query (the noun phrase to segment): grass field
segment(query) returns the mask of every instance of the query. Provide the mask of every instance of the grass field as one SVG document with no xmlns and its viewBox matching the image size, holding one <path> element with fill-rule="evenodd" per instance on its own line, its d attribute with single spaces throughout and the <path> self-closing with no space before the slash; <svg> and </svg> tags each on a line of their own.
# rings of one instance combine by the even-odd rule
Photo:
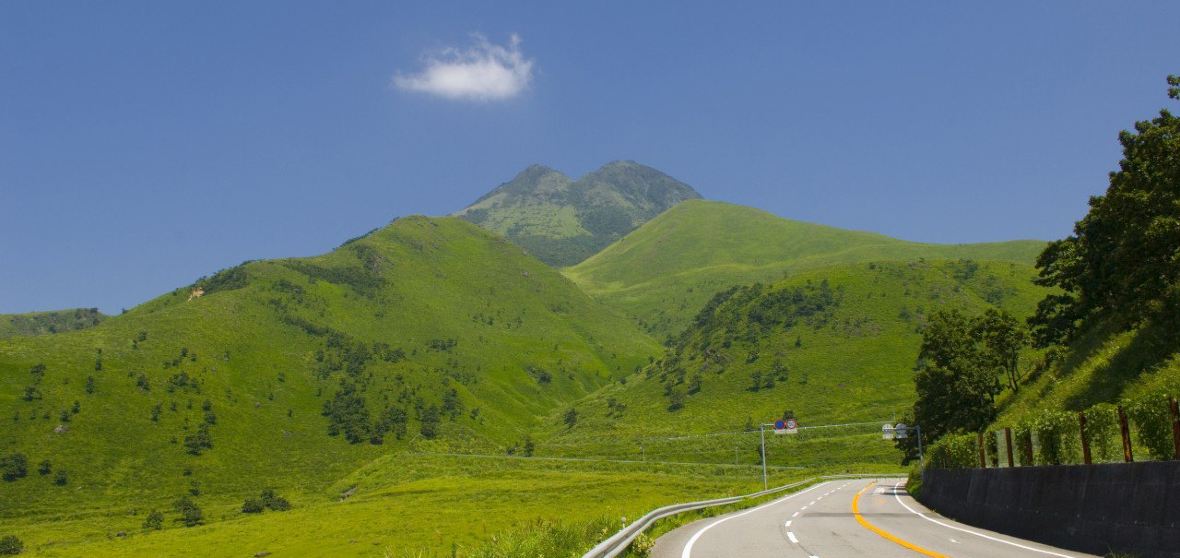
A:
<svg viewBox="0 0 1180 558">
<path fill-rule="evenodd" d="M 210 496 L 196 498 L 213 520 L 206 526 L 187 528 L 168 524 L 164 530 L 145 532 L 139 527 L 149 509 L 168 506 L 166 502 L 141 501 L 85 514 L 64 514 L 50 518 L 39 516 L 4 521 L 5 531 L 19 532 L 33 556 L 174 556 L 253 555 L 260 552 L 305 556 L 450 556 L 453 548 L 459 556 L 475 555 L 499 539 L 508 540 L 541 524 L 575 526 L 595 522 L 615 528 L 621 519 L 633 520 L 652 508 L 680 501 L 752 492 L 761 488 L 760 468 L 753 466 L 713 466 L 573 461 L 526 458 L 398 454 L 383 456 L 323 489 L 288 492 L 294 508 L 285 512 L 268 512 L 255 516 L 240 513 L 241 500 Z M 841 472 L 848 468 L 803 470 L 771 468 L 771 484 L 781 484 L 827 472 Z M 896 473 L 896 468 L 869 464 L 860 469 Z"/>
</svg>

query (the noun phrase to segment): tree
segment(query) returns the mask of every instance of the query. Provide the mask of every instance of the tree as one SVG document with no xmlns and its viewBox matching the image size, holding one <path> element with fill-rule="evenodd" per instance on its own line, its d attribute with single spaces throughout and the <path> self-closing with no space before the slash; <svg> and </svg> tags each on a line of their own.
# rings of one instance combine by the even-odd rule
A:
<svg viewBox="0 0 1180 558">
<path fill-rule="evenodd" d="M 246 498 L 241 509 L 242 513 L 260 513 L 264 511 L 265 507 L 263 503 L 260 499 L 251 497 L 252 498 Z"/>
<path fill-rule="evenodd" d="M 1020 379 L 1019 361 L 1021 350 L 1028 344 L 1028 335 L 1026 330 L 1018 320 L 1003 310 L 988 309 L 985 314 L 976 320 L 973 330 L 973 335 L 983 345 L 985 363 L 1007 378 L 1008 385 L 1014 392 L 1018 390 L 1018 383 Z"/>
<path fill-rule="evenodd" d="M 88 376 L 85 385 L 85 392 L 88 394 L 94 394 L 96 390 L 96 385 L 95 380 L 93 376 Z"/>
<path fill-rule="evenodd" d="M 62 486 L 66 485 L 68 482 L 68 475 L 66 471 L 62 469 L 59 469 L 55 472 L 53 481 L 55 485 Z"/>
<path fill-rule="evenodd" d="M 668 411 L 676 411 L 684 407 L 687 397 L 684 391 L 680 389 L 673 389 L 667 398 L 669 402 L 667 408 Z"/>
<path fill-rule="evenodd" d="M 198 427 L 195 433 L 189 434 L 184 437 L 184 444 L 188 453 L 192 455 L 200 455 L 204 450 L 213 448 L 209 425 L 206 423 L 201 423 Z"/>
<path fill-rule="evenodd" d="M 23 453 L 15 452 L 0 459 L 0 475 L 6 481 L 14 481 L 27 475 L 27 468 L 28 462 L 27 458 Z"/>
<path fill-rule="evenodd" d="M 47 475 L 52 472 L 52 467 L 50 461 L 46 459 L 41 462 L 38 467 L 38 473 L 43 476 Z"/>
<path fill-rule="evenodd" d="M 23 542 L 17 537 L 13 535 L 6 535 L 0 539 L 0 555 L 16 555 L 21 553 L 24 548 Z"/>
<path fill-rule="evenodd" d="M 1061 289 L 1039 302 L 1036 314 L 1029 320 L 1037 346 L 1043 346 L 1068 341 L 1092 319 L 1108 316 L 1124 321 L 1129 325 L 1161 313 L 1164 309 L 1160 302 L 1179 297 L 1176 287 L 1180 274 L 1180 221 L 1176 209 L 1180 203 L 1180 120 L 1164 108 L 1154 120 L 1136 122 L 1134 132 L 1124 131 L 1118 136 L 1124 150 L 1119 170 L 1110 174 L 1109 186 L 1104 195 L 1091 197 L 1089 212 L 1075 224 L 1073 235 L 1049 244 L 1038 258 L 1038 284 Z M 1168 97 L 1180 99 L 1180 76 L 1168 76 Z"/>
<path fill-rule="evenodd" d="M 578 413 L 576 409 L 572 407 L 565 412 L 563 417 L 563 421 L 568 428 L 573 428 L 577 424 L 578 420 Z"/>
<path fill-rule="evenodd" d="M 284 497 L 280 496 L 272 489 L 265 489 L 260 493 L 260 498 L 263 504 L 269 509 L 276 511 L 286 511 L 290 509 L 290 504 Z"/>
<path fill-rule="evenodd" d="M 185 526 L 190 527 L 198 525 L 203 522 L 203 514 L 199 507 L 189 496 L 183 496 L 172 503 L 175 511 L 181 514 L 180 520 Z"/>
<path fill-rule="evenodd" d="M 157 510 L 153 510 L 147 514 L 142 524 L 142 528 L 145 530 L 158 530 L 162 529 L 164 517 L 163 513 Z"/>
<path fill-rule="evenodd" d="M 523 445 L 523 453 L 525 457 L 532 457 L 534 453 L 535 449 L 535 445 L 531 437 L 526 435 Z"/>
<path fill-rule="evenodd" d="M 433 439 L 437 437 L 440 432 L 441 414 L 439 407 L 435 405 L 431 405 L 422 411 L 419 418 L 420 422 L 420 434 L 427 439 Z"/>
<path fill-rule="evenodd" d="M 948 433 L 980 431 L 995 418 L 994 396 L 998 391 L 995 375 L 986 365 L 986 359 L 973 335 L 974 323 L 957 310 L 941 310 L 932 314 L 924 331 L 916 369 L 915 383 L 917 398 L 914 404 L 914 417 L 928 439 L 932 441 Z"/>
</svg>

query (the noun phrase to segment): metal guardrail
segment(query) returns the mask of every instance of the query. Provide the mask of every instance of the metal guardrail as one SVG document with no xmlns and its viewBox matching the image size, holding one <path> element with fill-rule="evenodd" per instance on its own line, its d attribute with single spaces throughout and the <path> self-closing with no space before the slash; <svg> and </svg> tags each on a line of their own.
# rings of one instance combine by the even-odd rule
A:
<svg viewBox="0 0 1180 558">
<path fill-rule="evenodd" d="M 785 485 L 749 494 L 716 499 L 664 506 L 650 512 L 597 545 L 585 554 L 582 558 L 614 558 L 626 551 L 634 540 L 658 520 L 688 511 L 724 505 L 785 491 L 825 479 L 852 478 L 880 478 L 886 475 L 845 474 L 847 475 L 829 475 L 814 477 Z"/>
</svg>

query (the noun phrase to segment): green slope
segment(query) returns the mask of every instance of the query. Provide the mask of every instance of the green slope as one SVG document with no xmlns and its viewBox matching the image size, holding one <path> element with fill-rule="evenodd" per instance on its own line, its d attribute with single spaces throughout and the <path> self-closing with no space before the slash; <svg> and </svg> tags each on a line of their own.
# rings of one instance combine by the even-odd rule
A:
<svg viewBox="0 0 1180 558">
<path fill-rule="evenodd" d="M 708 303 L 662 358 L 625 382 L 610 386 L 578 403 L 579 419 L 574 428 L 552 428 L 538 450 L 543 454 L 639 455 L 641 442 L 647 456 L 669 457 L 678 460 L 733 460 L 737 443 L 743 463 L 758 457 L 747 449 L 757 444 L 757 436 L 690 438 L 699 434 L 741 431 L 749 421 L 756 425 L 778 418 L 791 409 L 805 425 L 887 420 L 908 411 L 914 397 L 912 371 L 921 337 L 919 331 L 927 315 L 946 306 L 974 314 L 996 305 L 1018 316 L 1029 315 L 1044 292 L 1030 283 L 1034 268 L 1021 262 L 925 261 L 844 264 L 803 271 L 774 283 L 727 289 Z M 890 444 L 868 443 L 880 438 L 878 422 L 856 435 L 825 439 L 791 438 L 796 445 L 779 454 L 772 463 L 783 465 L 809 465 L 864 462 L 896 462 L 899 456 Z M 671 441 L 652 442 L 652 437 L 670 437 Z M 753 388 L 756 373 L 760 377 L 758 390 Z"/>
<path fill-rule="evenodd" d="M 30 475 L 0 486 L 0 519 L 51 517 L 56 514 L 111 517 L 138 524 L 149 509 L 169 510 L 168 502 L 199 483 L 200 501 L 223 506 L 270 485 L 297 495 L 319 490 L 371 459 L 407 448 L 443 450 L 480 448 L 498 452 L 560 407 L 632 372 L 657 348 L 627 320 L 591 300 L 560 274 L 497 237 L 459 219 L 406 218 L 320 257 L 250 262 L 197 282 L 205 295 L 190 300 L 191 287 L 176 290 L 89 329 L 47 336 L 0 339 L 0 456 L 19 451 L 30 459 Z M 352 385 L 369 414 L 366 422 L 346 413 L 339 435 L 329 436 L 329 419 L 320 413 L 343 385 Z M 409 417 L 404 440 L 388 431 L 381 446 L 369 444 L 374 422 L 386 408 L 401 408 Z M 184 442 L 207 422 L 206 403 L 214 416 L 212 448 L 190 456 Z M 57 486 L 31 469 L 49 459 L 54 470 L 68 470 L 68 485 Z M 441 416 L 436 439 L 428 439 L 421 426 L 434 407 Z M 361 444 L 345 441 L 349 427 L 363 432 Z"/>
<path fill-rule="evenodd" d="M 83 329 L 96 326 L 108 317 L 94 308 L 78 308 L 65 310 L 19 314 L 0 314 L 0 338 L 5 338 L 17 336 L 51 334 Z"/>
<path fill-rule="evenodd" d="M 539 165 L 530 166 L 508 182 L 499 186 L 455 215 L 502 235 L 547 263 L 557 266 L 571 265 L 583 260 L 680 201 L 701 197 L 692 188 L 657 170 L 629 161 L 619 161 L 605 165 L 575 181 L 555 170 Z"/>
<path fill-rule="evenodd" d="M 978 244 L 946 245 L 907 242 L 872 233 L 847 230 L 784 219 L 757 209 L 718 202 L 689 200 L 674 207 L 583 262 L 564 271 L 589 294 L 635 317 L 646 330 L 661 339 L 680 333 L 691 317 L 715 292 L 735 284 L 772 281 L 800 271 L 834 265 L 869 261 L 966 258 L 981 261 L 1002 261 L 1031 264 L 1045 244 L 1036 240 Z"/>
</svg>

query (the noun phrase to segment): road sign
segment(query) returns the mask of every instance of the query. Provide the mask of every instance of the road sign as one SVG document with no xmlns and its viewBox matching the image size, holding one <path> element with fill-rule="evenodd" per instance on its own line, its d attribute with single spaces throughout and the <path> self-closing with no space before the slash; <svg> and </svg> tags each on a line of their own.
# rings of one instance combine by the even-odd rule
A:
<svg viewBox="0 0 1180 558">
<path fill-rule="evenodd" d="M 887 440 L 891 440 L 895 438 L 895 433 L 894 426 L 886 422 L 882 427 L 882 433 L 883 439 Z"/>
<path fill-rule="evenodd" d="M 777 420 L 774 424 L 774 428 L 776 432 L 778 432 L 786 429 L 786 425 L 785 421 L 781 420 Z"/>
<path fill-rule="evenodd" d="M 781 420 L 776 422 L 776 434 L 795 434 L 798 430 L 798 425 L 796 419 L 791 418 L 789 419 Z"/>
<path fill-rule="evenodd" d="M 903 423 L 897 423 L 894 428 L 894 434 L 895 438 L 902 439 L 908 438 L 908 426 Z"/>
</svg>

